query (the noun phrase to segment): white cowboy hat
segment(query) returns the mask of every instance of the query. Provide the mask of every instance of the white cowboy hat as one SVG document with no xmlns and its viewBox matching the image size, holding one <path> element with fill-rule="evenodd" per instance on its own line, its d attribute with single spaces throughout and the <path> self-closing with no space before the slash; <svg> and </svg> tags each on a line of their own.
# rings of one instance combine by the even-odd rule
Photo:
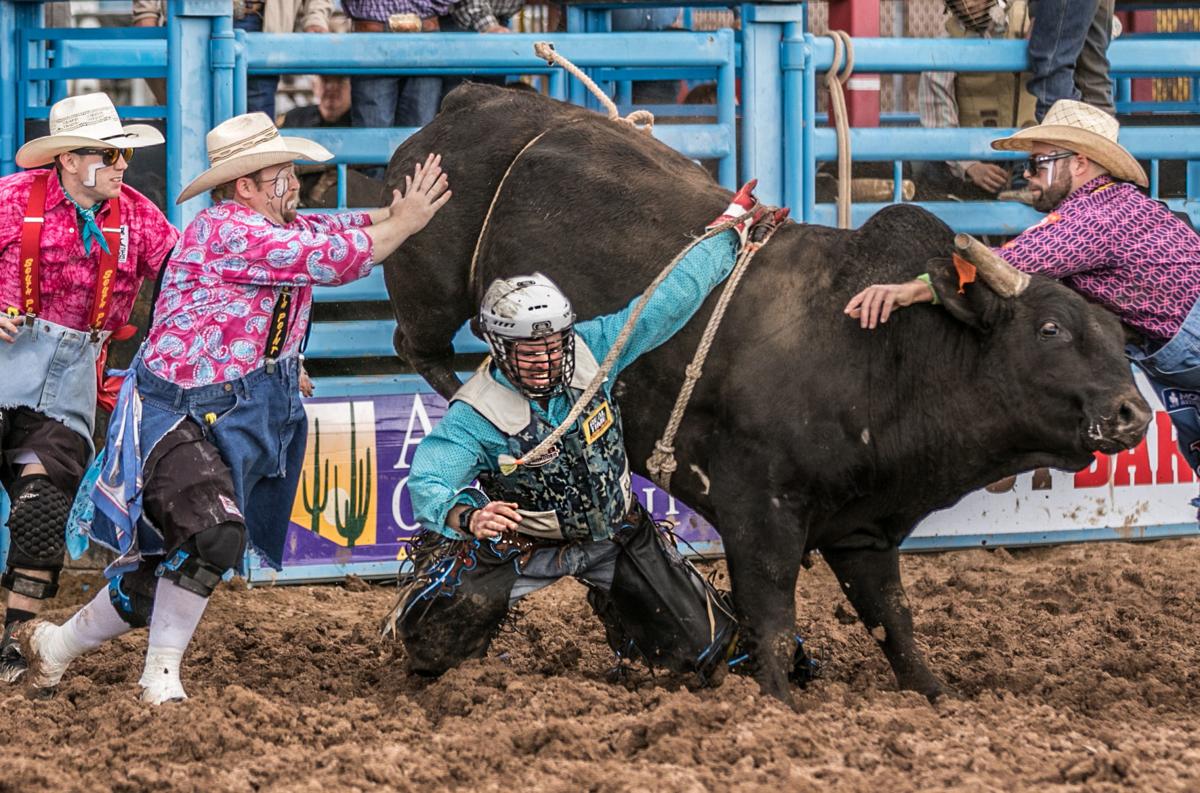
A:
<svg viewBox="0 0 1200 793">
<path fill-rule="evenodd" d="M 60 100 L 51 107 L 49 115 L 49 135 L 36 138 L 25 143 L 16 154 L 15 163 L 22 168 L 34 168 L 52 163 L 57 155 L 79 148 L 136 148 L 161 144 L 165 141 L 162 134 L 152 126 L 141 124 L 123 126 L 111 100 L 105 93 L 91 93 Z"/>
<path fill-rule="evenodd" d="M 233 117 L 221 123 L 207 134 L 206 142 L 210 167 L 184 188 L 176 200 L 178 204 L 222 184 L 270 166 L 299 160 L 322 161 L 331 159 L 334 155 L 323 146 L 307 139 L 295 137 L 283 137 L 267 115 L 261 112 L 254 112 Z"/>
<path fill-rule="evenodd" d="M 1146 173 L 1133 155 L 1118 143 L 1119 124 L 1116 119 L 1100 109 L 1079 101 L 1063 99 L 1054 103 L 1040 124 L 1023 129 L 1010 137 L 995 140 L 991 144 L 994 149 L 1012 151 L 1031 151 L 1035 142 L 1056 145 L 1086 156 L 1108 171 L 1115 179 L 1131 182 L 1146 188 L 1149 183 Z"/>
</svg>

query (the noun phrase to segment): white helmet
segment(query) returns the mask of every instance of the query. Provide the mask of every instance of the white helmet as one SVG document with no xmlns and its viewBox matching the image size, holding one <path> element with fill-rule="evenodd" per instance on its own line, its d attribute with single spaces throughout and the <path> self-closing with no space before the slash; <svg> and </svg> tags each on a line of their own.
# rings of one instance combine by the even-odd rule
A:
<svg viewBox="0 0 1200 793">
<path fill-rule="evenodd" d="M 484 295 L 479 314 L 479 325 L 495 362 L 507 379 L 527 397 L 541 399 L 559 393 L 572 379 L 574 364 L 574 313 L 569 300 L 551 280 L 539 273 L 495 280 Z"/>
</svg>

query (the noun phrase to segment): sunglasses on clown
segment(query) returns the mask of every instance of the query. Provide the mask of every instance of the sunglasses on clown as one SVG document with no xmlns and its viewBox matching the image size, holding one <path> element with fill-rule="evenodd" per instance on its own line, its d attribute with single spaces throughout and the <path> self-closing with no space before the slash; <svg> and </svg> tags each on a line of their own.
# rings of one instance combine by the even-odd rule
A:
<svg viewBox="0 0 1200 793">
<path fill-rule="evenodd" d="M 1047 167 L 1050 163 L 1075 156 L 1076 152 L 1066 151 L 1032 156 L 1025 162 L 1023 169 L 1023 173 L 1032 175 L 1036 175 L 1043 169 Z"/>
<path fill-rule="evenodd" d="M 102 161 L 105 166 L 113 166 L 117 161 L 119 157 L 123 157 L 127 163 L 131 161 L 135 150 L 132 148 L 106 148 L 80 148 L 71 150 L 73 154 L 82 155 L 99 155 Z"/>
</svg>

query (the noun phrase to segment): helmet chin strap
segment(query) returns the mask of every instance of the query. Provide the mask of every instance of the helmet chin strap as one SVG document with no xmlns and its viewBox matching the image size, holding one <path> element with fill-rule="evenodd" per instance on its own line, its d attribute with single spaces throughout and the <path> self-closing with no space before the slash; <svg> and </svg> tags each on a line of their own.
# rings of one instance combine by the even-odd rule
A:
<svg viewBox="0 0 1200 793">
<path fill-rule="evenodd" d="M 83 186 L 91 188 L 96 186 L 96 175 L 98 171 L 106 166 L 101 162 L 93 163 L 88 166 L 86 177 L 80 182 Z"/>
</svg>

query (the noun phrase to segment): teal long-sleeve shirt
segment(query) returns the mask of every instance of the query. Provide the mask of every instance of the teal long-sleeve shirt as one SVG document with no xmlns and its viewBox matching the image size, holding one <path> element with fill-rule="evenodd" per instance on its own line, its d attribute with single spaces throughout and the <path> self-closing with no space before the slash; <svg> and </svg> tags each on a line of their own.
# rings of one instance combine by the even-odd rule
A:
<svg viewBox="0 0 1200 793">
<path fill-rule="evenodd" d="M 458 400 L 450 405 L 440 423 L 422 440 L 415 453 L 407 485 L 415 517 L 422 527 L 453 537 L 461 536 L 457 529 L 446 526 L 447 513 L 458 503 L 482 506 L 481 494 L 469 486 L 481 472 L 498 470 L 497 458 L 509 451 L 504 434 L 469 405 Z M 735 238 L 733 232 L 726 232 L 697 244 L 663 281 L 647 303 L 602 388 L 608 397 L 619 373 L 639 357 L 667 341 L 689 321 L 711 291 L 731 273 L 735 260 Z M 615 343 L 641 295 L 619 312 L 577 323 L 573 329 L 601 362 Z M 531 407 L 555 427 L 564 420 L 581 392 L 570 388 L 550 399 L 544 412 L 536 402 Z M 494 367 L 492 373 L 498 383 L 513 387 Z"/>
</svg>

